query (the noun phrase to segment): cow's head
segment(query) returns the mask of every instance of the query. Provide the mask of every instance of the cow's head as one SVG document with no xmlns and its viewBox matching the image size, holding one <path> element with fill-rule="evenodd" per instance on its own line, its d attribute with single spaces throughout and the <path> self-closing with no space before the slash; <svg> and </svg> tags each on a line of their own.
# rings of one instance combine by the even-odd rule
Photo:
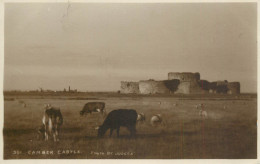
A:
<svg viewBox="0 0 260 164">
<path fill-rule="evenodd" d="M 102 126 L 98 126 L 100 127 L 94 128 L 98 130 L 98 137 L 103 137 L 106 131 L 105 130 Z"/>
</svg>

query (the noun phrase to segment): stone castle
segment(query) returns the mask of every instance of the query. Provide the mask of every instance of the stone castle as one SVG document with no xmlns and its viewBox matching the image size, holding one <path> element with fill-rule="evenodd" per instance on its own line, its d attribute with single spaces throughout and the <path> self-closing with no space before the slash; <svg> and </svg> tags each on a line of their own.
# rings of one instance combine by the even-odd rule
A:
<svg viewBox="0 0 260 164">
<path fill-rule="evenodd" d="M 210 82 L 206 80 L 201 80 L 200 77 L 200 73 L 195 73 L 185 72 L 181 73 L 177 72 L 172 72 L 168 73 L 168 80 L 156 81 L 152 79 L 148 80 L 142 80 L 138 82 L 134 82 L 122 81 L 121 84 L 121 88 L 120 93 L 124 93 L 126 94 L 130 93 L 141 94 L 164 94 L 168 93 L 173 94 L 198 94 L 213 93 L 236 94 L 240 94 L 240 83 L 238 82 L 228 82 L 227 80 L 221 81 Z"/>
</svg>

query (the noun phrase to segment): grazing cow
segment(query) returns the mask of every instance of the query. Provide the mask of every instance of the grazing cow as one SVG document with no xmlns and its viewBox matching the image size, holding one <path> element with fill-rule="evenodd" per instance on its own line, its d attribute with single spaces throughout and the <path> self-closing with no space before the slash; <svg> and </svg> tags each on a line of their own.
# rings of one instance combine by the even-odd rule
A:
<svg viewBox="0 0 260 164">
<path fill-rule="evenodd" d="M 145 114 L 143 113 L 141 113 L 137 115 L 137 122 L 140 123 L 138 122 L 143 123 L 145 122 Z"/>
<path fill-rule="evenodd" d="M 153 116 L 152 115 L 150 122 L 152 126 L 158 125 L 162 123 L 163 119 L 162 121 L 162 117 L 161 114 L 157 114 Z"/>
<path fill-rule="evenodd" d="M 137 113 L 135 110 L 131 109 L 117 109 L 119 110 L 114 110 L 109 113 L 104 121 L 102 125 L 97 128 L 98 130 L 98 137 L 100 137 L 104 136 L 104 135 L 109 128 L 110 130 L 110 137 L 112 136 L 113 130 L 117 129 L 117 137 L 119 137 L 119 134 L 120 126 L 127 127 L 131 134 L 131 136 L 135 136 L 136 130 Z"/>
<path fill-rule="evenodd" d="M 63 123 L 63 118 L 59 108 L 56 108 L 52 107 L 48 104 L 44 113 L 43 119 L 42 119 L 44 127 L 45 133 L 45 140 L 48 140 L 49 136 L 49 135 L 53 135 L 53 138 L 55 142 L 60 140 L 58 138 L 60 127 Z"/>
<path fill-rule="evenodd" d="M 103 102 L 89 102 L 85 104 L 83 108 L 80 112 L 80 115 L 83 116 L 85 114 L 91 113 L 90 114 L 93 112 L 100 112 L 101 114 L 105 114 L 105 103 Z"/>
</svg>

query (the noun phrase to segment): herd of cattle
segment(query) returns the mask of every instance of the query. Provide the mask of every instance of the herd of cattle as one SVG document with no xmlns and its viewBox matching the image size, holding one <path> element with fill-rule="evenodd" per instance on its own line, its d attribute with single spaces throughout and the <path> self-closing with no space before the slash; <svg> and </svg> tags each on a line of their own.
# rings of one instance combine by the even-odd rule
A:
<svg viewBox="0 0 260 164">
<path fill-rule="evenodd" d="M 125 127 L 129 130 L 132 137 L 136 135 L 136 124 L 145 122 L 145 113 L 137 113 L 136 110 L 130 109 L 120 109 L 114 110 L 107 114 L 105 108 L 105 102 L 87 102 L 84 106 L 80 113 L 81 116 L 95 112 L 101 113 L 105 119 L 102 125 L 94 129 L 98 129 L 98 137 L 102 137 L 109 128 L 110 130 L 110 138 L 114 130 L 118 131 L 117 132 L 117 138 L 119 135 L 120 126 Z M 53 138 L 54 142 L 59 141 L 59 137 L 58 139 L 60 128 L 63 123 L 63 119 L 60 108 L 53 107 L 49 104 L 45 106 L 44 116 L 43 114 L 42 124 L 37 130 L 38 136 L 38 140 L 41 136 L 41 138 L 47 141 L 51 135 Z M 155 114 L 150 119 L 150 123 L 152 126 L 163 125 L 165 124 L 161 115 L 162 114 Z M 200 111 L 200 116 L 207 117 L 207 114 L 205 110 L 203 110 L 203 104 L 200 104 L 195 106 L 197 107 L 195 108 L 202 107 Z"/>
</svg>

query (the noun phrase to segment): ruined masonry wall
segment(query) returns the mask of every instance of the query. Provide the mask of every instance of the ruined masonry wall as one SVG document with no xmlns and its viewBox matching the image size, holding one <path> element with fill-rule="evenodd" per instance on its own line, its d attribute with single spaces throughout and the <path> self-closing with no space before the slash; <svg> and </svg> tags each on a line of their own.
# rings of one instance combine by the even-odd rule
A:
<svg viewBox="0 0 260 164">
<path fill-rule="evenodd" d="M 123 93 L 136 93 L 136 94 L 140 93 L 139 90 L 139 83 L 137 82 L 130 82 L 122 81 L 121 83 L 121 87 L 120 92 Z"/>
<path fill-rule="evenodd" d="M 181 82 L 178 87 L 177 91 L 174 93 L 181 94 L 179 93 L 184 94 L 189 94 L 190 92 L 190 82 Z"/>
<path fill-rule="evenodd" d="M 228 94 L 240 94 L 240 83 L 238 82 L 231 82 L 227 84 L 228 92 Z"/>
<path fill-rule="evenodd" d="M 166 86 L 164 82 L 165 81 L 156 81 L 152 80 L 149 80 L 145 81 L 140 81 L 139 84 L 139 89 L 141 94 L 156 94 L 161 93 L 159 94 L 165 93 L 169 93 L 171 92 Z"/>
<path fill-rule="evenodd" d="M 239 94 L 240 92 L 240 83 L 238 82 L 233 82 L 229 83 L 227 80 L 221 81 L 209 82 L 206 80 L 200 80 L 200 74 L 198 73 L 182 72 L 184 73 L 175 72 L 172 72 L 168 73 L 168 80 L 161 81 L 149 80 L 144 80 L 137 82 L 132 82 L 122 81 L 121 84 L 121 88 L 120 93 L 153 94 L 173 93 L 186 94 L 195 94 L 214 93 L 218 93 Z"/>
</svg>

